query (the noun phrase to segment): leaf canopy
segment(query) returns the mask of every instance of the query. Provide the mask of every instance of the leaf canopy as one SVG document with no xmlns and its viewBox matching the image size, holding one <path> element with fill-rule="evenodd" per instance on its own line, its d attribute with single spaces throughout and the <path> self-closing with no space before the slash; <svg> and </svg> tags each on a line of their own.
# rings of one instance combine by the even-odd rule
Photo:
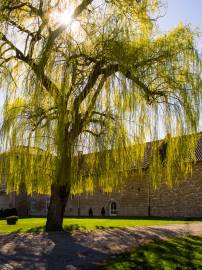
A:
<svg viewBox="0 0 202 270">
<path fill-rule="evenodd" d="M 7 176 L 8 191 L 18 190 L 21 183 L 25 184 L 29 193 L 35 192 L 48 193 L 52 182 L 56 181 L 60 184 L 70 182 L 72 193 L 91 192 L 99 185 L 106 191 L 120 188 L 127 177 L 130 168 L 135 167 L 140 174 L 143 160 L 148 151 L 146 141 L 158 139 L 161 133 L 170 134 L 166 139 L 168 145 L 166 159 L 162 162 L 159 152 L 159 141 L 150 145 L 150 175 L 154 186 L 158 186 L 162 180 L 172 186 L 183 175 L 190 173 L 191 169 L 189 158 L 197 143 L 197 133 L 200 113 L 199 106 L 201 99 L 201 60 L 195 47 L 196 33 L 187 25 L 180 24 L 173 30 L 164 34 L 158 34 L 157 20 L 163 4 L 156 0 L 93 0 L 74 1 L 62 0 L 26 0 L 0 0 L 0 84 L 2 89 L 6 90 L 6 100 L 4 106 L 4 118 L 1 130 L 1 135 L 4 148 L 7 152 L 2 155 L 3 160 L 1 169 Z M 82 150 L 84 158 L 79 155 Z M 68 18 L 64 21 L 64 14 Z"/>
</svg>

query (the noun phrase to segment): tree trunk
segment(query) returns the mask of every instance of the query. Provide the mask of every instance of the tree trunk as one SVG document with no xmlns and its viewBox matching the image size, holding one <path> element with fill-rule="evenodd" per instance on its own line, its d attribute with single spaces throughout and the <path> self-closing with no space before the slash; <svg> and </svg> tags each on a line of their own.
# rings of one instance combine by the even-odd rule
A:
<svg viewBox="0 0 202 270">
<path fill-rule="evenodd" d="M 65 185 L 52 184 L 51 189 L 51 193 L 50 202 L 49 206 L 48 211 L 46 226 L 46 231 L 62 231 L 63 229 L 63 220 L 66 204 L 70 193 L 70 189 L 67 184 Z"/>
<path fill-rule="evenodd" d="M 51 186 L 51 192 L 50 203 L 49 205 L 46 226 L 46 231 L 63 231 L 63 221 L 66 204 L 70 193 L 71 183 L 71 161 L 72 145 L 69 139 L 68 134 L 66 131 L 65 118 L 65 114 L 61 113 L 58 123 L 57 150 L 57 154 L 56 173 L 55 177 Z"/>
</svg>

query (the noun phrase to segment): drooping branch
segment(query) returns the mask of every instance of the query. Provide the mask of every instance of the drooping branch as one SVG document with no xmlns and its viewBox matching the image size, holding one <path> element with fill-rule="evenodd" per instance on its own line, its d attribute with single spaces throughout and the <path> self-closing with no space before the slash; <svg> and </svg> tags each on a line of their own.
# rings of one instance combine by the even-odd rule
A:
<svg viewBox="0 0 202 270">
<path fill-rule="evenodd" d="M 81 4 L 77 6 L 73 14 L 73 18 L 76 19 L 89 5 L 94 1 L 92 0 L 83 0 Z"/>
<path fill-rule="evenodd" d="M 37 77 L 42 83 L 43 87 L 47 90 L 56 101 L 59 96 L 60 96 L 59 90 L 55 84 L 45 73 L 41 71 L 39 65 L 36 64 L 32 62 L 31 61 L 30 65 L 33 70 L 35 73 Z"/>
<path fill-rule="evenodd" d="M 16 58 L 20 60 L 21 60 L 26 63 L 28 60 L 22 52 L 23 51 L 21 51 L 8 39 L 7 39 L 6 35 L 4 35 L 1 31 L 0 34 L 0 40 L 4 41 L 16 54 Z"/>
<path fill-rule="evenodd" d="M 49 77 L 45 75 L 45 73 L 41 71 L 38 64 L 37 64 L 31 59 L 27 56 L 26 56 L 9 40 L 7 38 L 1 31 L 0 34 L 0 39 L 6 43 L 16 54 L 16 58 L 24 62 L 24 63 L 29 65 L 29 67 L 31 67 L 37 77 L 42 83 L 43 87 L 50 93 L 52 97 L 57 98 L 55 97 L 59 96 L 59 91 L 56 85 L 51 81 Z"/>
<path fill-rule="evenodd" d="M 111 113 L 107 113 L 103 112 L 93 111 L 92 114 L 99 115 L 105 117 L 112 118 L 110 119 L 115 120 L 115 116 Z"/>
<path fill-rule="evenodd" d="M 41 8 L 37 8 L 31 4 L 27 2 L 20 2 L 20 0 L 18 4 L 15 4 L 13 6 L 11 0 L 10 3 L 7 5 L 3 5 L 1 9 L 1 11 L 3 11 L 7 10 L 9 14 L 13 11 L 18 10 L 20 10 L 25 7 L 28 7 L 32 13 L 33 12 L 36 15 L 42 18 L 43 17 L 43 13 Z"/>
<path fill-rule="evenodd" d="M 4 67 L 5 64 L 14 59 L 14 56 L 10 56 L 12 57 L 5 58 L 1 61 L 0 62 L 0 67 Z"/>
<path fill-rule="evenodd" d="M 105 132 L 103 131 L 99 131 L 101 132 L 97 133 L 91 130 L 87 129 L 83 130 L 84 134 L 85 132 L 90 134 L 95 137 L 100 137 L 100 136 L 105 134 Z"/>
<path fill-rule="evenodd" d="M 145 99 L 149 102 L 147 103 L 151 103 L 153 99 L 154 99 L 158 96 L 166 98 L 166 93 L 162 91 L 157 91 L 159 90 L 154 91 L 150 90 L 150 89 L 144 82 L 143 83 L 139 77 L 134 76 L 130 70 L 125 71 L 127 72 L 123 71 L 122 71 L 123 73 L 128 79 L 133 81 L 144 93 Z"/>
<path fill-rule="evenodd" d="M 89 76 L 88 81 L 85 87 L 78 97 L 75 99 L 74 104 L 74 109 L 75 117 L 74 124 L 72 130 L 73 134 L 77 137 L 82 131 L 83 127 L 87 125 L 91 122 L 93 113 L 94 106 L 98 96 L 103 88 L 104 84 L 106 81 L 108 77 L 109 77 L 117 71 L 118 71 L 118 65 L 116 64 L 111 64 L 104 68 L 101 68 L 100 63 L 97 63 L 94 67 L 93 71 L 92 72 Z M 84 99 L 89 95 L 87 94 L 94 92 L 91 99 L 89 104 L 84 114 L 83 115 L 79 114 L 79 108 Z M 103 76 L 100 80 L 96 89 L 93 89 L 98 80 L 98 79 L 101 74 Z"/>
<path fill-rule="evenodd" d="M 10 19 L 9 18 L 8 23 L 16 28 L 22 33 L 28 34 L 27 35 L 25 46 L 25 49 L 24 53 L 26 53 L 27 45 L 30 38 L 31 36 L 31 39 L 29 45 L 28 52 L 27 56 L 30 58 L 32 57 L 35 45 L 42 37 L 41 33 L 44 26 L 44 25 L 42 22 L 37 32 L 33 32 L 31 31 L 27 28 Z"/>
<path fill-rule="evenodd" d="M 93 70 L 92 71 L 89 76 L 86 84 L 84 88 L 80 94 L 75 98 L 73 107 L 76 114 L 78 112 L 79 108 L 79 107 L 82 102 L 87 96 L 89 93 L 93 88 L 99 76 L 102 74 L 101 69 L 100 63 L 99 63 L 95 65 Z"/>
<path fill-rule="evenodd" d="M 32 33 L 28 28 L 25 28 L 25 27 L 10 19 L 9 18 L 8 23 L 16 28 L 23 33 L 29 34 L 28 35 L 33 37 L 34 35 L 33 31 Z"/>
<path fill-rule="evenodd" d="M 102 68 L 101 70 L 101 74 L 103 74 L 103 75 L 102 79 L 101 79 L 99 84 L 91 99 L 90 103 L 86 111 L 84 118 L 85 120 L 92 115 L 92 112 L 95 105 L 96 100 L 102 89 L 108 77 L 109 77 L 113 74 L 117 72 L 119 67 L 118 68 L 118 64 L 110 64 L 112 65 L 108 65 L 106 68 Z"/>
</svg>

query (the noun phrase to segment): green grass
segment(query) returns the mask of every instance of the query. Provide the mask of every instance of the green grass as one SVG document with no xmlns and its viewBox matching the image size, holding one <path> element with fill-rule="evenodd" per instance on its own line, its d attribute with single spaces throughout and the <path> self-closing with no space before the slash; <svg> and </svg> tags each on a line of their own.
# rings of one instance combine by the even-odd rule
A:
<svg viewBox="0 0 202 270">
<path fill-rule="evenodd" d="M 70 231 L 77 229 L 81 229 L 92 230 L 102 228 L 122 228 L 138 226 L 164 225 L 169 224 L 175 224 L 186 223 L 189 221 L 178 220 L 164 219 L 134 218 L 103 218 L 105 219 L 97 218 L 65 218 L 63 226 L 65 230 Z M 16 225 L 7 225 L 5 220 L 0 220 L 0 233 L 26 232 L 37 232 L 44 231 L 44 228 L 46 220 L 45 218 L 23 218 L 19 219 Z"/>
<path fill-rule="evenodd" d="M 185 237 L 164 241 L 154 241 L 147 245 L 140 247 L 136 249 L 132 252 L 121 256 L 110 262 L 108 264 L 104 269 L 107 270 L 138 270 L 142 269 L 147 270 L 198 270 L 202 269 L 202 236 L 193 236 L 191 237 Z"/>
</svg>

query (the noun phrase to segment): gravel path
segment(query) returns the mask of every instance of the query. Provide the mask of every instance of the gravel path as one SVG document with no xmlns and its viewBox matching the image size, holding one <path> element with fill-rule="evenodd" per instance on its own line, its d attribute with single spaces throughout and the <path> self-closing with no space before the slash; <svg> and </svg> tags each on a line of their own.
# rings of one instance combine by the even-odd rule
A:
<svg viewBox="0 0 202 270">
<path fill-rule="evenodd" d="M 140 227 L 121 229 L 110 229 L 98 230 L 89 232 L 85 231 L 77 231 L 71 234 L 65 232 L 59 233 L 18 233 L 14 234 L 0 235 L 0 270 L 26 269 L 27 270 L 78 270 L 82 269 L 86 270 L 97 269 L 102 265 L 103 261 L 111 256 L 130 250 L 133 247 L 144 244 L 152 240 L 161 239 L 165 239 L 171 237 L 177 237 L 187 235 L 202 235 L 202 222 L 196 222 L 192 223 L 160 226 Z"/>
</svg>

